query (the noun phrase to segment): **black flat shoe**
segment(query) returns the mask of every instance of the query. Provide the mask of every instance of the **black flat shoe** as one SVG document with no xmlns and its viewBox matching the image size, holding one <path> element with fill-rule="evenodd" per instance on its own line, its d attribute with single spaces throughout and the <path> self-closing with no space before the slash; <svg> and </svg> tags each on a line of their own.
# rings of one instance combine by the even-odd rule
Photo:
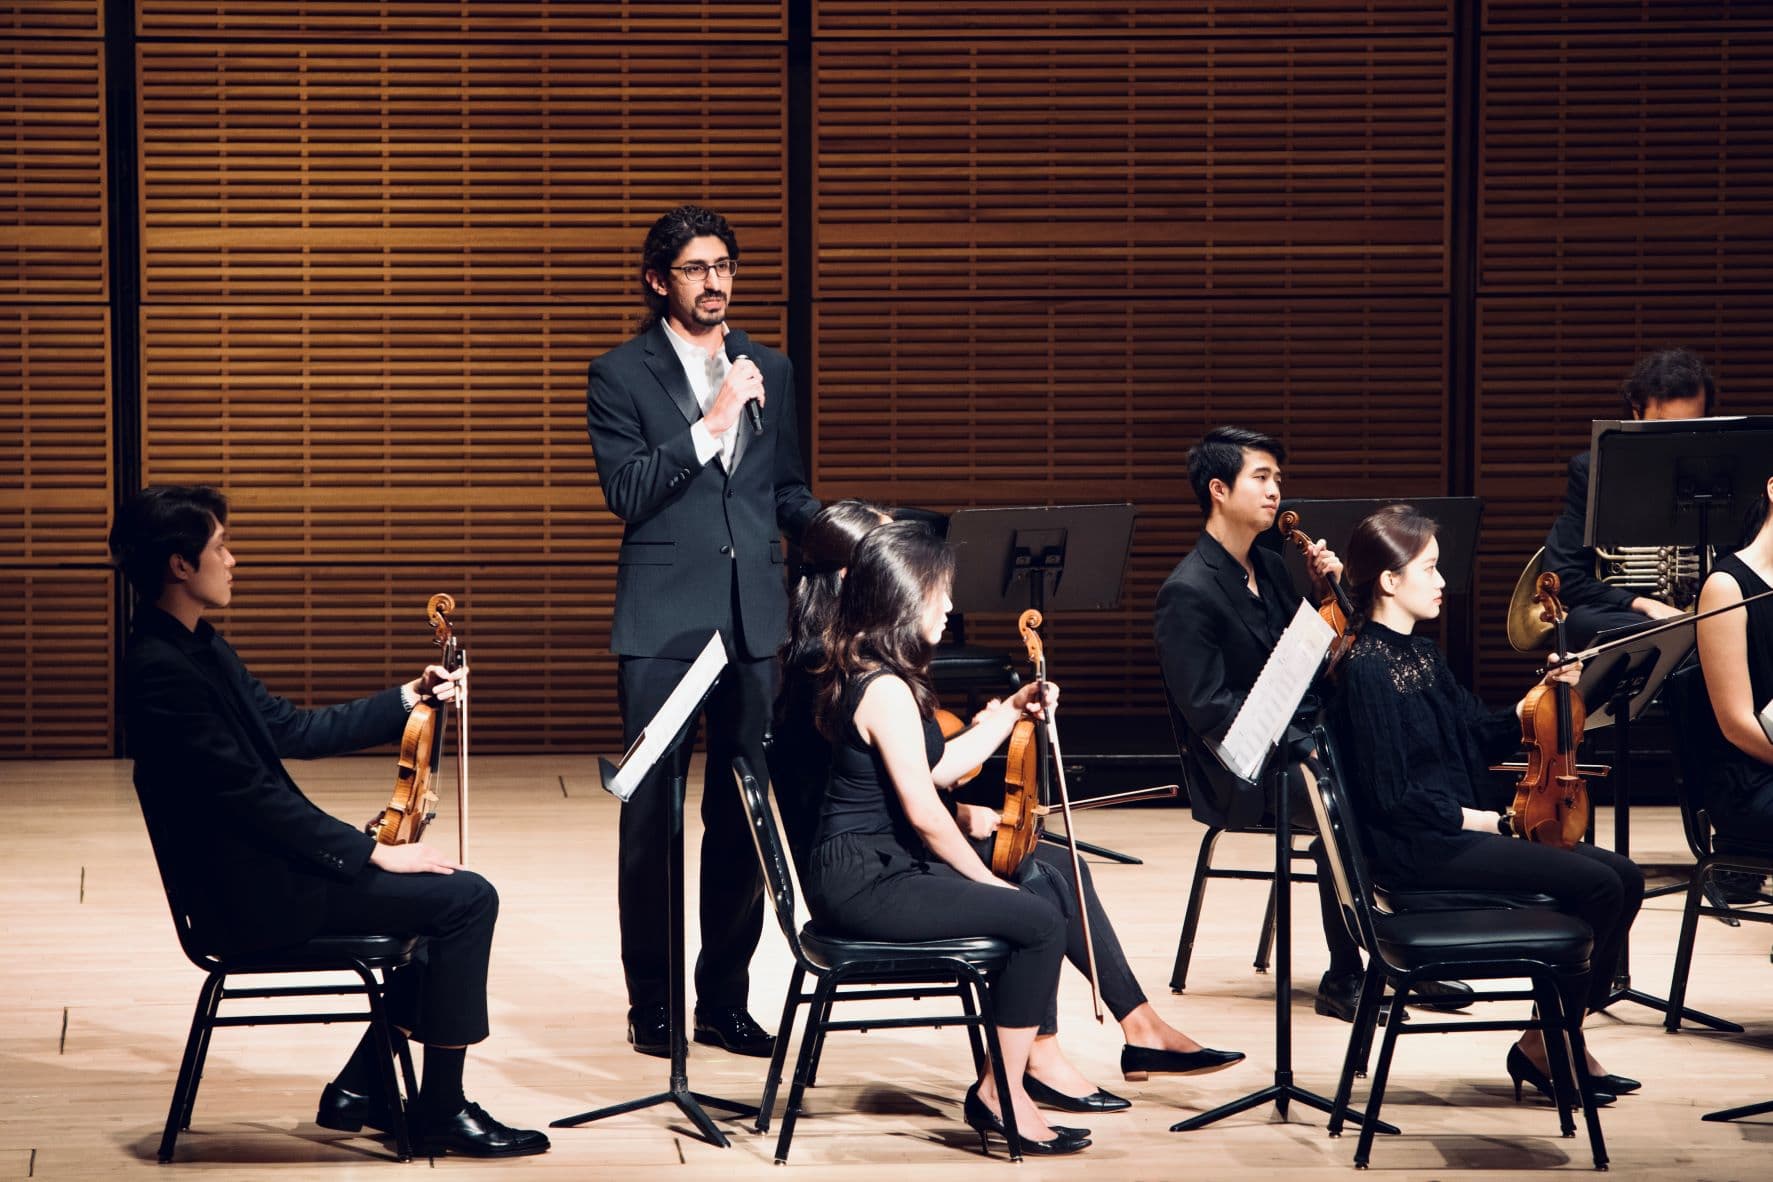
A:
<svg viewBox="0 0 1773 1182">
<path fill-rule="evenodd" d="M 1411 993 L 1408 1005 L 1440 1012 L 1455 1012 L 1463 1010 L 1471 1004 L 1473 989 L 1463 981 L 1425 981 L 1418 983 Z"/>
<path fill-rule="evenodd" d="M 627 1031 L 627 1040 L 639 1054 L 667 1058 L 671 1056 L 670 1027 L 666 1006 L 639 1006 L 630 1009 Z"/>
<path fill-rule="evenodd" d="M 1008 1135 L 1001 1119 L 990 1111 L 979 1096 L 977 1082 L 967 1091 L 963 1107 L 963 1120 L 979 1135 L 982 1155 L 990 1156 L 989 1137 L 993 1133 L 1008 1143 Z M 1056 1126 L 1051 1126 L 1055 1135 L 1047 1141 L 1035 1141 L 1025 1136 L 1019 1137 L 1022 1153 L 1030 1155 L 1061 1155 L 1075 1153 L 1092 1144 L 1088 1137 L 1079 1135 L 1085 1130 L 1069 1130 Z"/>
<path fill-rule="evenodd" d="M 476 1157 L 512 1157 L 544 1153 L 551 1147 L 548 1137 L 540 1131 L 514 1129 L 500 1122 L 475 1103 L 467 1101 L 460 1111 L 445 1120 L 426 1119 L 421 1122 L 420 1134 L 416 1139 L 423 1152 L 436 1156 L 452 1153 Z"/>
<path fill-rule="evenodd" d="M 1642 1086 L 1641 1081 L 1610 1073 L 1590 1077 L 1592 1085 L 1596 1091 L 1610 1093 L 1616 1096 L 1628 1094 L 1638 1091 Z"/>
<path fill-rule="evenodd" d="M 1068 1112 L 1081 1113 L 1102 1113 L 1123 1111 L 1131 1107 L 1130 1101 L 1099 1089 L 1083 1096 L 1070 1096 L 1046 1085 L 1030 1074 L 1025 1074 L 1023 1078 L 1024 1087 L 1031 1099 L 1039 1105 Z"/>
<path fill-rule="evenodd" d="M 325 1085 L 319 1103 L 314 1123 L 325 1128 L 339 1131 L 356 1132 L 368 1127 L 377 1131 L 386 1131 L 392 1127 L 392 1118 L 385 1104 L 372 1101 L 368 1095 L 355 1092 L 340 1086 L 336 1081 Z"/>
<path fill-rule="evenodd" d="M 774 1054 L 775 1037 L 759 1025 L 743 1007 L 724 1007 L 705 1010 L 699 1007 L 695 1013 L 694 1042 L 719 1046 L 732 1053 L 746 1056 L 768 1058 Z"/>
<path fill-rule="evenodd" d="M 1530 1084 L 1547 1099 L 1555 1102 L 1555 1095 L 1551 1081 L 1546 1073 L 1539 1070 L 1516 1044 L 1510 1048 L 1505 1063 L 1506 1069 L 1513 1084 L 1517 1103 L 1522 1100 L 1522 1083 Z M 1592 1097 L 1597 1108 L 1615 1103 L 1616 1094 L 1601 1089 L 1597 1077 L 1593 1082 Z M 1581 1098 L 1579 1094 L 1574 1100 L 1573 1107 L 1581 1107 Z"/>
<path fill-rule="evenodd" d="M 1143 1081 L 1151 1074 L 1200 1075 L 1222 1070 L 1242 1061 L 1245 1057 L 1244 1052 L 1216 1050 L 1204 1047 L 1194 1052 L 1182 1052 L 1124 1045 L 1121 1056 L 1122 1077 L 1130 1081 Z"/>
</svg>

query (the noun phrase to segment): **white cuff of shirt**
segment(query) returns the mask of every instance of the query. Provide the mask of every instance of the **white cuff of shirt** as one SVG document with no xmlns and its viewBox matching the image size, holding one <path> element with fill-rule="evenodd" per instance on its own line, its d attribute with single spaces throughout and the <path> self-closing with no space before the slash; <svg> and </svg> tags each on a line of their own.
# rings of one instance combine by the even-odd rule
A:
<svg viewBox="0 0 1773 1182">
<path fill-rule="evenodd" d="M 402 706 L 405 711 L 410 714 L 416 707 L 420 698 L 408 684 L 403 683 L 399 688 Z"/>
<path fill-rule="evenodd" d="M 705 465 L 721 454 L 722 446 L 720 440 L 711 433 L 704 422 L 700 420 L 691 425 L 690 431 L 696 455 L 699 462 Z"/>
</svg>

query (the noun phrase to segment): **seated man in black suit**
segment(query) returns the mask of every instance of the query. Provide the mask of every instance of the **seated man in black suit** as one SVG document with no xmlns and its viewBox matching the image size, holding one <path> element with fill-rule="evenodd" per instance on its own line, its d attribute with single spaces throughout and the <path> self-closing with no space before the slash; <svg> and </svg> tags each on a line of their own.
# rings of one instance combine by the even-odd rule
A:
<svg viewBox="0 0 1773 1182">
<path fill-rule="evenodd" d="M 411 709 L 421 697 L 450 700 L 466 674 L 432 666 L 418 679 L 353 702 L 307 711 L 269 693 L 202 616 L 229 605 L 235 561 L 228 547 L 226 498 L 211 487 L 160 486 L 141 491 L 122 507 L 109 546 L 140 600 L 121 679 L 136 788 L 160 858 L 201 911 L 193 917 L 196 939 L 212 954 L 240 955 L 300 944 L 318 935 L 417 934 L 428 938 L 418 959 L 388 976 L 387 998 L 392 1021 L 426 1046 L 421 1089 L 412 1113 L 415 1145 L 423 1152 L 494 1156 L 534 1155 L 550 1148 L 545 1134 L 507 1127 L 465 1098 L 462 1086 L 465 1048 L 487 1037 L 486 975 L 499 898 L 489 883 L 422 844 L 384 845 L 315 806 L 287 774 L 282 758 L 329 756 L 399 739 Z M 380 1079 L 372 1030 L 322 1096 L 316 1123 L 332 1129 L 388 1128 L 387 1098 L 370 1095 Z"/>
<path fill-rule="evenodd" d="M 1638 625 L 1682 614 L 1676 606 L 1597 579 L 1595 550 L 1584 545 L 1591 463 L 1591 454 L 1585 450 L 1569 462 L 1565 507 L 1553 525 L 1544 543 L 1543 568 L 1560 576 L 1559 598 L 1567 608 L 1566 635 L 1571 646 L 1587 647 L 1602 630 Z M 1709 416 L 1717 384 L 1700 357 L 1685 349 L 1668 349 L 1643 358 L 1623 384 L 1622 395 L 1629 417 L 1635 420 L 1670 420 Z"/>
<path fill-rule="evenodd" d="M 1302 602 L 1278 553 L 1253 545 L 1257 536 L 1271 527 L 1277 515 L 1284 447 L 1274 438 L 1240 427 L 1221 427 L 1210 431 L 1188 455 L 1190 480 L 1207 520 L 1196 546 L 1169 575 L 1156 596 L 1155 640 L 1171 700 L 1192 734 L 1203 739 L 1222 740 L 1276 643 Z M 1359 949 L 1343 923 L 1321 841 L 1315 841 L 1322 923 L 1331 958 L 1314 1005 L 1318 1013 L 1352 1021 L 1363 973 Z M 1215 760 L 1191 748 L 1191 784 L 1205 786 L 1235 829 L 1261 821 L 1273 804 L 1235 778 Z M 1290 727 L 1286 741 L 1295 760 L 1291 823 L 1300 829 L 1316 827 L 1301 784 L 1311 750 L 1306 724 Z M 1307 565 L 1320 592 L 1340 573 L 1340 561 L 1321 542 L 1307 550 Z M 1466 987 L 1439 983 L 1431 988 L 1456 1009 Z M 1309 694 L 1301 714 L 1315 713 L 1318 702 Z"/>
</svg>

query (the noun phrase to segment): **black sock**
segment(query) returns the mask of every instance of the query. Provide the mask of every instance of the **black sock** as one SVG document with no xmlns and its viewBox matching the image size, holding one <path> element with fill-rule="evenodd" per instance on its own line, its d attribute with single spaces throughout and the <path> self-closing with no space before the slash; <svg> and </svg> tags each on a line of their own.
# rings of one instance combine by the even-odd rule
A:
<svg viewBox="0 0 1773 1182">
<path fill-rule="evenodd" d="M 447 1048 L 425 1046 L 419 1101 L 420 1108 L 429 1115 L 441 1118 L 453 1116 L 460 1111 L 466 1103 L 462 1084 L 466 1052 L 465 1048 Z"/>
<path fill-rule="evenodd" d="M 350 1058 L 337 1076 L 335 1082 L 342 1088 L 360 1094 L 368 1094 L 380 1085 L 382 1077 L 379 1070 L 380 1045 L 374 1027 L 369 1027 L 365 1032 Z M 396 1041 L 396 1054 L 405 1037 L 396 1030 L 392 1033 Z"/>
</svg>

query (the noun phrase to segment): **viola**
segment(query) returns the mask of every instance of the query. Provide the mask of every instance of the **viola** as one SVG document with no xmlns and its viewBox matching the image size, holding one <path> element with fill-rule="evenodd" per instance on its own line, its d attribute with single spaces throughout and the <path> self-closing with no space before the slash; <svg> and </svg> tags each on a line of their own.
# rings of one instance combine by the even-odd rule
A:
<svg viewBox="0 0 1773 1182">
<path fill-rule="evenodd" d="M 1354 637 L 1347 624 L 1356 615 L 1339 577 L 1329 579 L 1329 592 L 1321 599 L 1318 611 L 1320 616 L 1336 632 L 1337 640 L 1332 643 L 1329 655 L 1328 669 L 1333 671 L 1352 645 Z M 1304 550 L 1316 543 L 1300 526 L 1300 515 L 1291 509 L 1280 512 L 1276 524 L 1281 534 Z"/>
<path fill-rule="evenodd" d="M 457 745 L 458 861 L 467 861 L 468 768 L 466 683 L 459 684 L 454 704 L 435 704 L 420 700 L 409 716 L 402 735 L 395 783 L 389 804 L 364 830 L 382 844 L 397 845 L 420 841 L 435 816 L 438 798 L 431 784 L 441 760 L 445 735 L 451 714 L 455 714 Z M 451 673 L 464 667 L 467 657 L 455 634 L 448 614 L 455 609 L 455 600 L 445 592 L 433 595 L 427 603 L 427 617 L 433 628 L 433 642 L 441 651 L 440 663 Z"/>
<path fill-rule="evenodd" d="M 1528 763 L 1519 780 L 1509 816 L 1510 829 L 1517 835 L 1535 842 L 1570 850 L 1588 830 L 1590 811 L 1586 783 L 1577 765 L 1576 754 L 1586 721 L 1586 705 L 1567 682 L 1558 681 L 1533 687 L 1524 698 L 1521 711 L 1523 741 Z M 1558 598 L 1560 583 L 1557 574 L 1545 571 L 1537 580 L 1534 597 L 1546 622 L 1553 624 L 1558 653 L 1568 652 L 1564 636 L 1565 609 Z"/>
</svg>

